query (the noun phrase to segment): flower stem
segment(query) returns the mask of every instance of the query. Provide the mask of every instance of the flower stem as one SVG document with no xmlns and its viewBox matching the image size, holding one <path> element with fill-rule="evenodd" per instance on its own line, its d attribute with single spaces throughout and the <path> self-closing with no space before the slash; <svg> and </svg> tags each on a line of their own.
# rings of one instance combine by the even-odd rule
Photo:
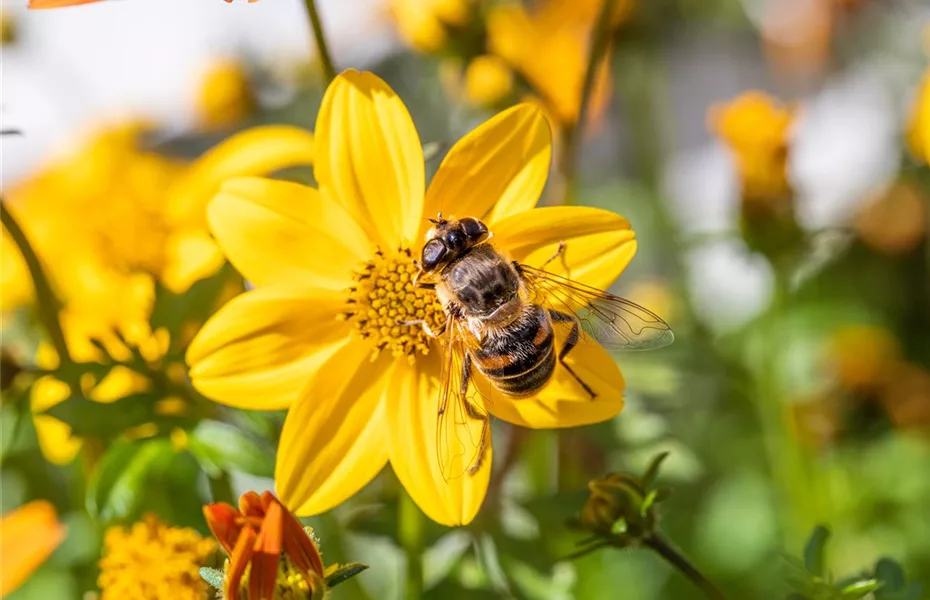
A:
<svg viewBox="0 0 930 600">
<path fill-rule="evenodd" d="M 592 33 L 588 62 L 584 76 L 577 118 L 573 123 L 564 125 L 561 134 L 563 144 L 559 164 L 559 168 L 562 175 L 563 195 L 563 204 L 571 204 L 574 200 L 574 186 L 581 134 L 586 120 L 592 92 L 598 68 L 608 48 L 611 30 L 611 17 L 617 0 L 604 0 Z"/>
<path fill-rule="evenodd" d="M 318 53 L 326 83 L 328 84 L 334 79 L 336 74 L 331 55 L 325 38 L 321 21 L 316 6 L 315 0 L 305 0 L 305 3 L 313 32 Z"/>
<path fill-rule="evenodd" d="M 422 558 L 424 547 L 423 516 L 419 508 L 406 491 L 402 491 L 400 499 L 399 514 L 399 536 L 406 555 L 406 589 L 405 598 L 412 600 L 418 600 L 423 595 L 423 573 Z"/>
<path fill-rule="evenodd" d="M 705 576 L 679 550 L 657 533 L 653 533 L 644 539 L 644 544 L 658 554 L 672 566 L 678 570 L 703 591 L 706 596 L 712 600 L 725 600 L 723 593 Z"/>
<path fill-rule="evenodd" d="M 47 331 L 61 363 L 64 364 L 72 361 L 65 339 L 59 318 L 60 303 L 53 291 L 39 259 L 23 231 L 7 207 L 5 202 L 0 197 L 0 220 L 21 253 L 34 284 L 38 314 Z"/>
</svg>

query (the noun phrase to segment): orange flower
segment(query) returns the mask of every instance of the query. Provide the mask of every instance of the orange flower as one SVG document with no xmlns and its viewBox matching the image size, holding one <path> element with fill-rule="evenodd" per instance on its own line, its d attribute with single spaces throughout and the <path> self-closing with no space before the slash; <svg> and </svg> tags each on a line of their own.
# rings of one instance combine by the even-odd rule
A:
<svg viewBox="0 0 930 600">
<path fill-rule="evenodd" d="M 42 9 L 57 8 L 80 5 L 97 2 L 102 0 L 30 0 L 28 6 L 29 9 Z"/>
<path fill-rule="evenodd" d="M 280 571 L 297 571 L 307 585 L 314 599 L 325 590 L 324 568 L 321 555 L 315 543 L 297 520 L 270 491 L 260 495 L 250 491 L 240 497 L 239 510 L 226 503 L 214 503 L 203 508 L 207 523 L 216 538 L 230 557 L 225 576 L 224 599 L 233 600 L 239 597 L 240 586 L 247 577 L 249 600 L 270 600 L 274 598 Z"/>
<path fill-rule="evenodd" d="M 5 596 L 17 588 L 45 561 L 64 539 L 66 532 L 66 527 L 58 521 L 55 509 L 49 502 L 42 500 L 35 500 L 3 516 L 0 520 L 0 597 Z"/>
</svg>

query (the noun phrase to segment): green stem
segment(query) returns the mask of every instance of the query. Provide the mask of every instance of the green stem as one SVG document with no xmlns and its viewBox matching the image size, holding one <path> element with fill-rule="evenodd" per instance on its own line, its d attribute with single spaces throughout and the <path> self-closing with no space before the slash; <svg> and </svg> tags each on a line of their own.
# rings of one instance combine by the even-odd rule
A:
<svg viewBox="0 0 930 600">
<path fill-rule="evenodd" d="M 578 157 L 580 150 L 580 137 L 585 124 L 598 68 L 608 49 L 611 31 L 611 19 L 617 0 L 604 0 L 592 33 L 588 62 L 582 86 L 578 113 L 575 122 L 565 125 L 561 131 L 562 145 L 559 167 L 562 177 L 562 203 L 567 205 L 574 202 L 574 183 Z"/>
<path fill-rule="evenodd" d="M 644 539 L 644 544 L 658 554 L 667 562 L 695 584 L 710 600 L 726 600 L 723 594 L 712 581 L 700 572 L 698 568 L 673 545 L 657 533 L 655 533 Z"/>
<path fill-rule="evenodd" d="M 223 470 L 215 477 L 210 477 L 209 482 L 213 502 L 224 502 L 236 506 L 237 502 L 232 488 L 230 475 L 227 471 Z"/>
<path fill-rule="evenodd" d="M 335 78 L 336 74 L 331 55 L 325 38 L 321 21 L 316 6 L 315 0 L 305 0 L 306 7 L 311 24 L 319 57 L 326 82 L 328 84 Z"/>
<path fill-rule="evenodd" d="M 406 556 L 406 589 L 405 598 L 412 600 L 419 600 L 423 594 L 424 589 L 422 557 L 424 549 L 424 527 L 423 516 L 420 510 L 406 491 L 401 494 L 399 510 L 399 537 Z"/>
<path fill-rule="evenodd" d="M 7 207 L 5 202 L 0 197 L 0 220 L 21 253 L 34 284 L 37 308 L 41 321 L 46 328 L 52 343 L 58 355 L 61 364 L 70 363 L 72 359 L 67 346 L 59 318 L 60 304 L 53 291 L 39 259 L 23 231 Z"/>
</svg>

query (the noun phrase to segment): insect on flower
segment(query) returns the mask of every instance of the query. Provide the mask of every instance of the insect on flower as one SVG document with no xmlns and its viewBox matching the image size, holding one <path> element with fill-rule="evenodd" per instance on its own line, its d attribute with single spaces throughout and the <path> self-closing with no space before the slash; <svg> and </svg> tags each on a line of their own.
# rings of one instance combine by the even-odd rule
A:
<svg viewBox="0 0 930 600">
<path fill-rule="evenodd" d="M 509 260 L 489 242 L 491 233 L 483 222 L 472 217 L 444 219 L 440 213 L 426 236 L 416 281 L 422 287 L 435 289 L 447 318 L 439 332 L 431 329 L 426 321 L 402 323 L 422 326 L 429 336 L 442 337 L 444 355 L 437 426 L 437 452 L 443 477 L 447 479 L 474 472 L 480 465 L 489 434 L 489 419 L 485 406 L 492 404 L 494 392 L 517 398 L 533 395 L 550 381 L 558 362 L 593 400 L 597 394 L 564 359 L 586 334 L 608 349 L 642 350 L 668 346 L 675 337 L 666 323 L 654 313 L 625 299 L 546 271 L 545 266 L 560 257 L 564 263 L 566 244 L 560 244 L 557 251 L 539 269 Z M 491 387 L 482 391 L 472 384 L 472 368 L 477 368 L 487 379 Z M 554 326 L 565 325 L 569 331 L 557 348 Z M 484 395 L 483 401 L 476 399 L 473 394 Z"/>
</svg>

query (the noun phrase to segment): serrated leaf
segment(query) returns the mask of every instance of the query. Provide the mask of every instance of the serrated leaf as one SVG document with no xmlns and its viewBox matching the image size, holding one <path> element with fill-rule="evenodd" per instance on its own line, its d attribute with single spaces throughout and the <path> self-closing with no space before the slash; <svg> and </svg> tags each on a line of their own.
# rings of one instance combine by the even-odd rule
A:
<svg viewBox="0 0 930 600">
<path fill-rule="evenodd" d="M 881 587 L 881 582 L 875 579 L 856 582 L 846 586 L 840 592 L 842 600 L 859 600 Z"/>
<path fill-rule="evenodd" d="M 327 569 L 328 572 L 325 578 L 326 583 L 328 587 L 333 587 L 342 583 L 364 571 L 369 568 L 368 565 L 357 562 L 331 565 Z"/>
<path fill-rule="evenodd" d="M 219 591 L 222 591 L 224 583 L 224 573 L 216 569 L 205 567 L 199 568 L 199 574 L 202 579 L 212 587 Z"/>
<path fill-rule="evenodd" d="M 175 453 L 174 449 L 170 441 L 165 439 L 154 439 L 130 444 L 116 444 L 104 455 L 89 482 L 87 493 L 87 508 L 91 515 L 104 522 L 125 518 L 132 514 L 145 496 L 145 482 L 151 477 L 162 472 L 170 463 Z"/>
<path fill-rule="evenodd" d="M 811 574 L 822 577 L 824 576 L 824 557 L 826 544 L 831 532 L 824 526 L 818 525 L 813 531 L 805 546 L 804 553 L 804 561 L 805 567 Z"/>
<path fill-rule="evenodd" d="M 642 484 L 644 489 L 649 489 L 657 477 L 663 461 L 668 457 L 669 452 L 662 452 L 652 459 L 642 478 Z"/>
<path fill-rule="evenodd" d="M 262 477 L 274 477 L 274 457 L 270 448 L 266 448 L 262 443 L 230 424 L 219 421 L 208 420 L 200 422 L 188 437 L 189 449 L 208 474 L 215 477 L 221 470 L 236 470 Z"/>
</svg>

